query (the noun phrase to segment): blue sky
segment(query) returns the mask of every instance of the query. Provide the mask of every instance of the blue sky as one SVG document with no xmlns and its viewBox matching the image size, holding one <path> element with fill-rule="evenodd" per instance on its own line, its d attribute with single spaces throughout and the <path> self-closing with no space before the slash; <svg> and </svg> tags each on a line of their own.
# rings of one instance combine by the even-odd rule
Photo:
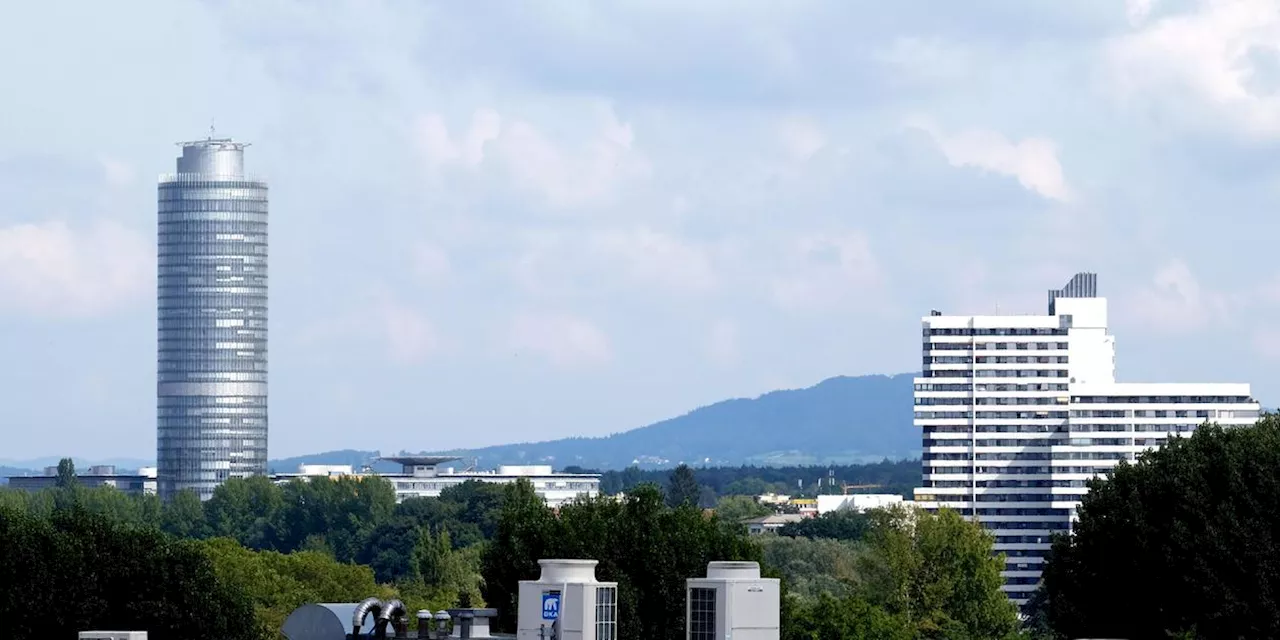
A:
<svg viewBox="0 0 1280 640">
<path fill-rule="evenodd" d="M 919 317 L 929 312 L 1042 311 L 1045 293 L 1080 270 L 1095 270 L 1111 305 L 1120 377 L 1130 381 L 1250 381 L 1265 404 L 1279 402 L 1280 272 L 1270 254 L 1280 222 L 1280 4 L 1272 0 L 868 2 L 644 1 L 526 3 L 260 0 L 15 3 L 0 26 L 0 343 L 4 458 L 53 455 L 150 457 L 154 452 L 155 178 L 172 168 L 178 140 L 204 136 L 213 118 L 219 133 L 250 141 L 249 167 L 271 182 L 271 456 L 340 448 L 433 449 L 626 430 L 720 399 L 812 384 L 832 375 L 905 372 L 918 368 Z"/>
</svg>

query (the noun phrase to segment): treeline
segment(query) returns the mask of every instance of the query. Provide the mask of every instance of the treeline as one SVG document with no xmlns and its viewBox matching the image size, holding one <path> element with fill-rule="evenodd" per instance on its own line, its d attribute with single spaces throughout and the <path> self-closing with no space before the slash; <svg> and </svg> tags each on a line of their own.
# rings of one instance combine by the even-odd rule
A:
<svg viewBox="0 0 1280 640">
<path fill-rule="evenodd" d="M 869 487 L 861 492 L 874 493 L 889 493 L 910 496 L 913 489 L 919 485 L 922 463 L 918 460 L 891 461 L 886 459 L 875 463 L 848 465 L 768 467 L 764 466 L 712 467 L 694 468 L 702 491 L 700 500 L 707 508 L 722 496 L 753 496 L 771 492 L 792 495 L 816 495 L 820 493 L 841 493 L 841 484 Z M 652 470 L 635 467 L 601 472 L 570 466 L 563 470 L 570 473 L 601 473 L 601 491 L 611 495 L 626 492 L 642 484 L 666 485 L 671 469 Z"/>
<path fill-rule="evenodd" d="M 480 564 L 483 543 L 495 534 L 504 494 L 501 486 L 473 481 L 448 489 L 438 498 L 413 498 L 397 504 L 392 486 L 380 478 L 297 480 L 279 486 L 262 477 L 230 480 L 217 489 L 211 499 L 203 503 L 191 492 L 181 492 L 165 505 L 154 496 L 131 496 L 109 487 L 83 487 L 78 484 L 68 460 L 56 488 L 33 493 L 0 488 L 0 517 L 17 516 L 19 523 L 59 523 L 74 515 L 78 522 L 108 523 L 124 532 L 139 531 L 194 542 L 219 575 L 252 603 L 255 637 L 275 639 L 285 616 L 304 602 L 356 601 L 372 595 L 399 598 L 412 608 L 440 609 L 466 603 L 482 607 Z"/>
<path fill-rule="evenodd" d="M 471 482 L 448 490 L 439 498 L 411 499 L 396 505 L 390 486 L 378 478 L 298 481 L 281 486 L 256 478 L 227 482 L 205 504 L 185 493 L 163 506 L 153 497 L 128 497 L 111 488 L 80 488 L 69 471 L 56 489 L 32 494 L 0 490 L 0 533 L 8 543 L 0 551 L 0 578 L 7 581 L 0 618 L 15 626 L 0 630 L 0 637 L 30 637 L 27 592 L 73 599 L 82 603 L 40 621 L 40 632 L 63 636 L 87 627 L 144 628 L 156 639 L 277 640 L 281 622 L 303 603 L 355 601 L 371 595 L 404 600 L 410 610 L 465 605 L 498 607 L 501 627 L 512 630 L 518 580 L 537 577 L 540 557 L 597 558 L 599 579 L 619 581 L 620 639 L 676 639 L 684 637 L 684 579 L 701 575 L 712 560 L 761 560 L 767 574 L 784 577 L 783 633 L 786 639 L 912 637 L 935 628 L 967 633 L 950 637 L 1004 637 L 1017 628 L 1013 611 L 999 591 L 999 560 L 990 554 L 990 538 L 980 528 L 955 516 L 901 513 L 877 520 L 846 515 L 824 517 L 817 529 L 795 531 L 796 539 L 753 540 L 737 522 L 706 515 L 695 503 L 700 481 L 688 467 L 670 473 L 663 487 L 647 483 L 632 488 L 623 501 L 603 496 L 551 510 L 525 481 L 503 486 Z M 842 545 L 851 564 L 830 561 L 831 544 Z M 839 541 L 806 538 L 828 534 L 846 537 Z M 860 611 L 856 616 L 831 616 L 832 611 Z M 188 601 L 209 604 L 198 612 Z"/>
<path fill-rule="evenodd" d="M 782 635 L 784 640 L 860 640 L 938 638 L 1010 639 L 1019 635 L 1016 610 L 1000 590 L 1002 560 L 991 553 L 992 538 L 978 526 L 949 511 L 936 515 L 901 509 L 868 517 L 858 539 L 838 542 L 766 536 L 759 540 L 746 536 L 740 525 L 707 515 L 678 493 L 686 470 L 672 473 L 666 493 L 651 483 L 633 488 L 622 501 L 603 498 L 567 505 L 556 513 L 546 507 L 527 484 L 510 485 L 496 537 L 485 548 L 483 567 L 485 599 L 500 610 L 502 629 L 513 630 L 517 581 L 538 575 L 537 558 L 597 558 L 597 578 L 619 583 L 619 638 L 630 640 L 679 640 L 685 637 L 685 579 L 704 575 L 709 561 L 746 560 L 761 562 L 767 575 L 783 578 Z M 839 545 L 848 552 L 848 567 L 831 567 L 818 547 L 826 543 Z M 831 576 L 839 591 L 815 589 L 814 577 L 831 575 L 833 571 L 847 570 L 847 575 Z M 780 551 L 773 547 L 780 540 L 790 541 L 791 549 Z"/>
</svg>

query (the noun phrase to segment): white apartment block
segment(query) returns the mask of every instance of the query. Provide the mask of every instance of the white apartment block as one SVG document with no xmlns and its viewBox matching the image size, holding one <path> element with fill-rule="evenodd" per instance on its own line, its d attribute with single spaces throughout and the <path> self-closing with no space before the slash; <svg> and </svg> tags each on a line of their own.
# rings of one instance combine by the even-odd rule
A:
<svg viewBox="0 0 1280 640">
<path fill-rule="evenodd" d="M 1069 532 L 1088 479 L 1105 474 L 1121 460 L 1133 460 L 1145 450 L 1162 445 L 1168 438 L 1188 434 L 1207 421 L 1226 426 L 1253 425 L 1261 410 L 1248 384 L 1118 383 L 1115 379 L 1115 342 L 1107 328 L 1107 299 L 1097 296 L 1096 274 L 1079 273 L 1062 289 L 1049 291 L 1048 315 L 947 316 L 935 311 L 923 319 L 923 374 L 915 380 L 915 424 L 923 429 L 923 481 L 914 498 L 923 509 L 952 508 L 984 525 L 995 536 L 995 550 L 1006 555 L 1004 591 L 1021 606 L 1037 587 L 1052 532 Z"/>
</svg>

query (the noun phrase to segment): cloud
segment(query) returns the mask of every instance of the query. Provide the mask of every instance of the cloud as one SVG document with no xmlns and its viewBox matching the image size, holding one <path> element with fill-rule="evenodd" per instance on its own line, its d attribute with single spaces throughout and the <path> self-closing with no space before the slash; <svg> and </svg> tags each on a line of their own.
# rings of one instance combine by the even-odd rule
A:
<svg viewBox="0 0 1280 640">
<path fill-rule="evenodd" d="M 412 261 L 414 273 L 422 280 L 428 284 L 437 285 L 447 282 L 453 273 L 451 261 L 448 254 L 443 248 L 425 243 L 420 243 L 412 249 Z"/>
<path fill-rule="evenodd" d="M 467 167 L 475 167 L 484 160 L 485 145 L 500 136 L 502 122 L 501 117 L 495 110 L 485 108 L 477 110 L 472 116 L 470 127 L 460 139 L 455 141 L 451 135 L 444 119 L 440 114 L 432 113 L 420 116 L 415 125 L 416 138 L 430 168 L 435 169 L 443 165 L 459 163 Z"/>
<path fill-rule="evenodd" d="M 382 330 L 387 342 L 389 356 L 393 361 L 405 364 L 411 364 L 419 362 L 438 348 L 439 340 L 433 327 L 424 315 L 408 307 L 386 300 L 378 310 Z"/>
<path fill-rule="evenodd" d="M 785 309 L 823 308 L 846 299 L 853 293 L 879 285 L 884 275 L 865 234 L 851 231 L 840 234 L 819 234 L 801 235 L 784 246 L 781 273 L 771 278 L 771 289 L 774 301 Z"/>
<path fill-rule="evenodd" d="M 382 345 L 388 362 L 400 364 L 419 364 L 442 348 L 442 340 L 434 325 L 425 314 L 396 299 L 386 287 L 378 286 L 362 299 L 351 301 L 344 305 L 349 311 L 313 321 L 288 335 L 286 339 L 308 348 L 307 352 L 326 360 L 335 351 L 334 346 L 350 344 L 355 336 L 367 344 Z"/>
<path fill-rule="evenodd" d="M 649 284 L 668 290 L 700 292 L 715 288 L 718 278 L 709 253 L 700 247 L 677 236 L 641 227 L 642 228 L 607 230 L 588 234 L 587 249 L 600 261 L 615 261 L 632 281 Z"/>
<path fill-rule="evenodd" d="M 1137 25 L 1143 22 L 1151 12 L 1157 0 L 1126 0 L 1125 4 L 1127 16 L 1131 25 Z"/>
<path fill-rule="evenodd" d="M 722 365 L 728 365 L 736 363 L 740 357 L 738 330 L 736 325 L 732 322 L 727 320 L 719 320 L 713 324 L 710 330 L 707 342 L 707 353 L 712 362 Z"/>
<path fill-rule="evenodd" d="M 508 346 L 519 354 L 525 352 L 541 357 L 557 368 L 569 369 L 593 367 L 608 363 L 614 356 L 607 336 L 589 320 L 565 312 L 520 312 L 511 322 L 508 334 Z"/>
<path fill-rule="evenodd" d="M 482 109 L 474 112 L 469 130 L 455 141 L 442 115 L 433 113 L 420 115 L 414 127 L 416 141 L 430 171 L 454 164 L 469 169 L 493 166 L 518 190 L 540 194 L 550 206 L 558 208 L 575 208 L 609 202 L 626 181 L 649 175 L 648 161 L 633 149 L 634 135 L 630 124 L 620 122 L 611 107 L 597 104 L 582 121 L 594 123 L 595 130 L 582 137 L 580 124 L 575 123 L 580 139 L 577 144 L 563 141 L 531 123 L 520 119 L 505 119 L 492 109 Z"/>
<path fill-rule="evenodd" d="M 1280 79 L 1274 66 L 1280 51 L 1280 5 L 1273 0 L 1200 0 L 1192 12 L 1165 16 L 1108 43 L 1105 54 L 1106 73 L 1121 98 L 1177 112 L 1188 110 L 1182 105 L 1191 104 L 1210 115 L 1216 124 L 1251 136 L 1280 137 Z M 1131 16 L 1134 8 L 1149 10 L 1151 2 L 1131 2 Z"/>
<path fill-rule="evenodd" d="M 102 168 L 105 181 L 108 186 L 114 188 L 124 188 L 129 186 L 133 183 L 137 173 L 129 163 L 123 161 L 104 156 L 99 158 L 99 162 Z"/>
<path fill-rule="evenodd" d="M 797 117 L 789 117 L 784 120 L 779 129 L 779 136 L 790 157 L 796 161 L 806 161 L 827 144 L 825 136 L 816 123 L 809 119 Z"/>
<path fill-rule="evenodd" d="M 1232 306 L 1232 297 L 1205 289 L 1185 263 L 1179 260 L 1173 260 L 1160 267 L 1155 273 L 1150 283 L 1136 292 L 1122 298 L 1122 306 L 1132 318 L 1151 329 L 1165 334 L 1185 334 L 1204 329 L 1229 317 Z"/>
<path fill-rule="evenodd" d="M 87 227 L 77 228 L 60 221 L 22 224 L 0 228 L 0 304 L 34 315 L 56 317 L 99 315 L 129 305 L 154 292 L 155 256 L 154 242 L 133 230 L 107 220 L 99 220 Z"/>
<path fill-rule="evenodd" d="M 953 167 L 973 167 L 1016 178 L 1023 187 L 1051 200 L 1068 201 L 1072 196 L 1057 156 L 1057 145 L 1050 139 L 1042 137 L 1028 137 L 1014 143 L 998 132 L 980 129 L 970 129 L 951 134 L 942 133 L 924 119 L 911 118 L 908 126 L 925 131 L 931 136 Z"/>
<path fill-rule="evenodd" d="M 511 269 L 512 278 L 528 293 L 539 296 L 584 294 L 591 288 L 596 294 L 609 289 L 628 290 L 640 286 L 664 293 L 702 293 L 715 289 L 721 281 L 712 250 L 674 234 L 643 226 L 614 228 L 569 228 L 525 233 L 521 241 L 522 248 Z"/>
</svg>

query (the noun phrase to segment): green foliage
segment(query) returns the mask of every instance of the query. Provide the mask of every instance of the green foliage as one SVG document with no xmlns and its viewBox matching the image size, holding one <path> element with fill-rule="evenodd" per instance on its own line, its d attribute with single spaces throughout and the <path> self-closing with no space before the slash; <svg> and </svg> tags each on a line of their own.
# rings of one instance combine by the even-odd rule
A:
<svg viewBox="0 0 1280 640">
<path fill-rule="evenodd" d="M 828 539 L 810 539 L 802 537 L 762 536 L 758 539 L 762 547 L 765 564 L 778 572 L 792 595 L 806 602 L 816 601 L 821 594 L 828 594 L 840 600 L 856 594 L 860 583 L 858 568 L 864 548 L 853 543 Z"/>
<path fill-rule="evenodd" d="M 69 458 L 62 458 L 57 465 L 57 474 L 55 486 L 60 489 L 66 490 L 70 490 L 80 487 L 76 474 L 76 470 L 73 460 Z"/>
<path fill-rule="evenodd" d="M 798 491 L 807 494 L 817 494 L 817 481 L 825 480 L 831 472 L 838 485 L 844 483 L 855 485 L 874 485 L 876 493 L 893 493 L 909 495 L 920 480 L 920 460 L 884 461 L 865 464 L 818 466 L 767 466 L 703 467 L 696 469 L 699 484 L 712 490 L 716 496 L 737 495 L 753 496 L 771 492 L 789 494 Z M 609 494 L 624 493 L 639 485 L 649 483 L 665 485 L 672 470 L 643 470 L 637 467 L 630 467 L 625 469 L 605 471 L 601 474 L 601 492 Z M 585 469 L 572 468 L 575 472 L 591 472 Z M 803 486 L 797 489 L 797 480 Z"/>
<path fill-rule="evenodd" d="M 619 582 L 619 637 L 625 639 L 674 639 L 684 637 L 685 579 L 702 574 L 711 560 L 761 560 L 760 549 L 747 538 L 722 528 L 716 519 L 705 518 L 701 511 L 687 504 L 674 508 L 665 505 L 662 492 L 653 485 L 638 486 L 621 502 L 605 498 L 579 502 L 561 507 L 558 517 L 542 504 L 526 481 L 509 486 L 497 534 L 484 555 L 483 570 L 486 600 L 499 609 L 501 627 L 512 628 L 517 608 L 516 591 L 519 580 L 539 577 L 538 558 L 587 558 L 599 560 L 597 572 L 599 579 Z"/>
<path fill-rule="evenodd" d="M 176 493 L 165 507 L 161 516 L 161 528 L 166 532 L 182 538 L 201 538 L 205 536 L 207 531 L 203 503 L 195 492 L 187 488 Z"/>
<path fill-rule="evenodd" d="M 387 583 L 419 580 L 418 564 L 415 560 L 415 552 L 420 536 L 419 527 L 407 518 L 395 518 L 390 521 L 375 526 L 364 539 L 362 548 L 355 558 L 356 562 L 370 566 L 379 582 Z"/>
<path fill-rule="evenodd" d="M 771 509 L 757 502 L 749 496 L 737 495 L 739 496 L 728 496 L 718 499 L 715 508 L 715 513 L 723 522 L 736 524 L 745 519 L 763 516 L 772 513 Z"/>
<path fill-rule="evenodd" d="M 173 539 L 155 530 L 124 525 L 77 508 L 58 512 L 50 519 L 13 509 L 2 509 L 0 513 L 0 588 L 0 638 L 74 637 L 77 632 L 88 628 L 143 629 L 155 640 L 256 640 L 252 606 L 237 589 L 217 577 L 212 564 L 195 543 Z M 49 603 L 55 606 L 43 606 L 36 615 L 31 603 Z"/>
<path fill-rule="evenodd" d="M 782 634 L 783 640 L 914 640 L 928 636 L 920 635 L 902 615 L 891 614 L 859 597 L 853 596 L 837 597 L 828 593 L 821 593 L 813 605 L 796 607 L 788 616 Z"/>
<path fill-rule="evenodd" d="M 304 552 L 285 554 L 268 551 L 257 552 L 246 548 L 232 538 L 214 538 L 201 544 L 211 559 L 218 578 L 242 591 L 253 604 L 257 638 L 264 640 L 275 639 L 286 617 L 301 604 L 320 602 L 356 602 L 371 596 L 388 597 L 395 594 L 392 590 L 378 585 L 371 570 L 363 566 L 340 563 L 324 553 Z"/>
<path fill-rule="evenodd" d="M 872 525 L 866 536 L 869 553 L 864 555 L 860 570 L 868 600 L 893 615 L 904 617 L 923 638 L 973 639 L 1007 638 L 1016 634 L 1018 627 L 1016 608 L 1001 591 L 1004 556 L 992 554 L 993 537 L 978 524 L 966 520 L 950 509 L 935 513 L 899 507 L 872 511 Z"/>
<path fill-rule="evenodd" d="M 675 468 L 671 473 L 666 489 L 666 504 L 671 507 L 686 506 L 698 506 L 701 495 L 701 489 L 691 468 L 683 464 Z"/>
<path fill-rule="evenodd" d="M 870 519 L 866 514 L 853 510 L 835 510 L 819 516 L 785 524 L 778 531 L 779 535 L 789 537 L 802 537 L 812 539 L 828 539 L 854 541 L 863 539 L 870 526 Z"/>
<path fill-rule="evenodd" d="M 1171 438 L 1163 448 L 1143 454 L 1135 464 L 1120 463 L 1107 480 L 1094 480 L 1081 505 L 1073 537 L 1056 539 L 1033 608 L 1033 621 L 1058 637 L 1132 637 L 1257 638 L 1280 636 L 1280 523 L 1280 417 L 1268 413 L 1255 426 L 1225 429 L 1212 425 L 1200 427 L 1190 438 Z"/>
<path fill-rule="evenodd" d="M 763 540 L 766 562 L 779 569 L 788 592 L 783 601 L 783 639 L 788 640 L 812 640 L 832 638 L 891 638 L 977 640 L 1016 638 L 1018 625 L 1015 609 L 1000 590 L 1003 559 L 992 555 L 992 538 L 976 523 L 968 522 L 950 510 L 933 514 L 901 508 L 873 512 L 865 519 L 863 540 L 855 542 L 818 538 L 776 536 Z"/>
</svg>

